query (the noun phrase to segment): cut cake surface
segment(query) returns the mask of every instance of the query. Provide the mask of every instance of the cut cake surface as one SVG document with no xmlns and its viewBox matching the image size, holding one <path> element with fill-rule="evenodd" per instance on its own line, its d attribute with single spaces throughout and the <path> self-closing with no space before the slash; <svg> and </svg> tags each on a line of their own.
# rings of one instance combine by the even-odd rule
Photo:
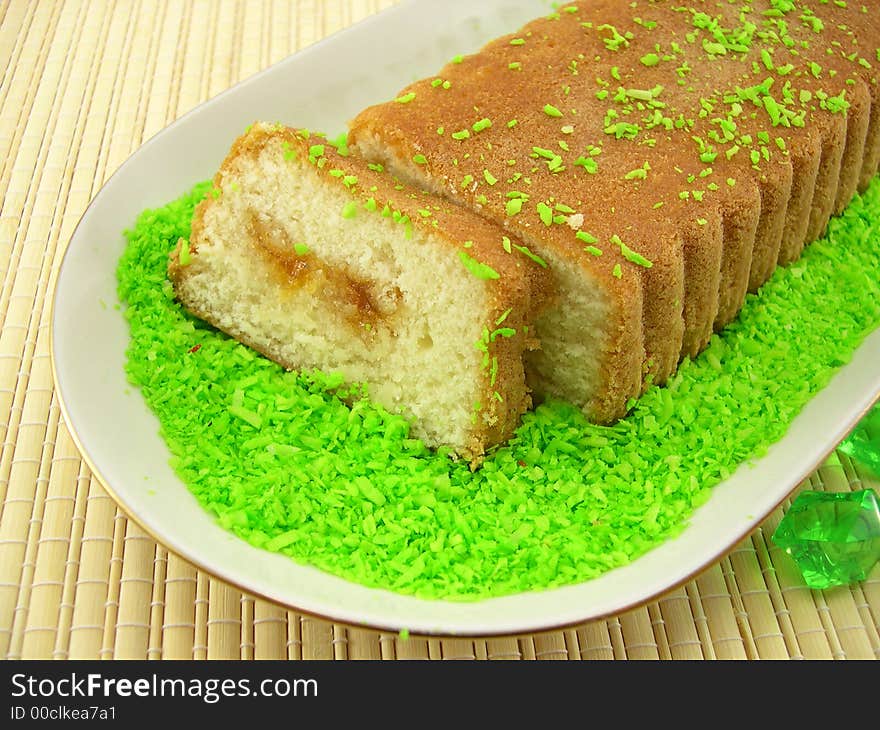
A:
<svg viewBox="0 0 880 730">
<path fill-rule="evenodd" d="M 519 244 L 476 215 L 398 182 L 378 166 L 342 153 L 321 137 L 276 125 L 256 124 L 235 143 L 214 180 L 214 191 L 196 208 L 190 240 L 180 242 L 169 263 L 169 274 L 176 296 L 189 311 L 290 369 L 340 372 L 348 382 L 365 383 L 372 400 L 412 421 L 412 433 L 434 447 L 445 446 L 476 465 L 487 449 L 508 439 L 531 404 L 523 369 L 523 352 L 537 345 L 529 324 L 549 295 L 544 269 Z"/>
</svg>

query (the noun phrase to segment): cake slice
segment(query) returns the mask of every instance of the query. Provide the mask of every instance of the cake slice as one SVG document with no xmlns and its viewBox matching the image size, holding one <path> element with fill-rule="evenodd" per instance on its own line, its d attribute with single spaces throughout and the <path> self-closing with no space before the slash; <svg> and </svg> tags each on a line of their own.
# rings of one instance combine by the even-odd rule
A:
<svg viewBox="0 0 880 730">
<path fill-rule="evenodd" d="M 594 0 L 566 5 L 405 88 L 396 99 L 363 110 L 350 124 L 350 141 L 365 157 L 380 161 L 400 176 L 475 211 L 519 237 L 550 264 L 560 302 L 536 321 L 542 349 L 528 358 L 530 381 L 538 395 L 550 394 L 571 401 L 597 423 L 616 420 L 647 385 L 664 382 L 684 357 L 696 355 L 739 311 L 748 292 L 757 290 L 778 265 L 795 260 L 805 244 L 822 233 L 829 220 L 876 171 L 880 155 L 876 48 L 880 47 L 880 17 L 860 4 L 753 0 L 747 3 Z"/>
<path fill-rule="evenodd" d="M 308 132 L 258 123 L 236 141 L 214 180 L 214 191 L 196 208 L 190 240 L 179 242 L 167 269 L 176 296 L 187 310 L 289 369 L 340 372 L 348 382 L 365 383 L 371 400 L 411 420 L 413 435 L 477 464 L 488 449 L 510 438 L 532 401 L 524 377 L 523 353 L 538 346 L 530 324 L 550 295 L 543 261 L 496 227 L 473 214 L 397 181 L 389 174 Z"/>
</svg>

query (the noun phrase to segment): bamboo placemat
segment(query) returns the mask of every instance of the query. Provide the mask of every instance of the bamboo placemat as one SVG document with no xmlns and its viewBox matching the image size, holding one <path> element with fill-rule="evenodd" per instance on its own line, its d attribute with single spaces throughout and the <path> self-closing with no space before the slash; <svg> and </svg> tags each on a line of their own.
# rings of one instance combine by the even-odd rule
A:
<svg viewBox="0 0 880 730">
<path fill-rule="evenodd" d="M 207 575 L 155 543 L 119 510 L 79 457 L 53 391 L 49 354 L 48 288 L 64 248 L 87 204 L 114 170 L 148 138 L 204 100 L 320 38 L 394 4 L 394 0 L 127 0 L 57 1 L 9 0 L 0 3 L 0 264 L 2 268 L 0 356 L 0 657 L 17 658 L 568 659 L 681 659 L 880 658 L 880 568 L 860 585 L 823 592 L 807 590 L 790 560 L 769 540 L 788 502 L 770 516 L 760 528 L 692 582 L 638 609 L 562 631 L 505 638 L 472 639 L 401 637 L 322 621 L 259 600 Z M 800 488 L 844 491 L 880 485 L 842 453 L 835 453 Z"/>
</svg>

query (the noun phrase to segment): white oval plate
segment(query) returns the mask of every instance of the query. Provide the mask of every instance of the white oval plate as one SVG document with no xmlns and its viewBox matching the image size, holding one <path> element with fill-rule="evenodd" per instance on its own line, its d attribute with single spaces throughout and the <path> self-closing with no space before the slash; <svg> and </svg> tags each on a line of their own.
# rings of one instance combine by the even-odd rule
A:
<svg viewBox="0 0 880 730">
<path fill-rule="evenodd" d="M 212 176 L 236 136 L 249 124 L 258 119 L 338 133 L 363 106 L 392 97 L 404 84 L 437 71 L 452 56 L 476 50 L 486 41 L 548 11 L 549 3 L 539 0 L 457 0 L 441 3 L 424 0 L 408 0 L 285 60 L 198 107 L 147 142 L 113 176 L 90 204 L 67 247 L 54 288 L 51 344 L 56 387 L 69 428 L 88 465 L 125 511 L 159 542 L 207 572 L 248 591 L 302 611 L 349 624 L 427 634 L 488 636 L 548 630 L 618 613 L 645 602 L 685 582 L 725 554 L 764 519 L 831 452 L 880 394 L 880 330 L 874 332 L 824 391 L 818 394 L 764 458 L 717 486 L 682 534 L 628 565 L 588 582 L 557 589 L 465 603 L 424 600 L 364 587 L 255 548 L 220 528 L 169 468 L 169 452 L 158 434 L 158 422 L 123 373 L 129 329 L 117 307 L 115 268 L 125 245 L 123 234 L 144 208 L 162 206 Z"/>
</svg>

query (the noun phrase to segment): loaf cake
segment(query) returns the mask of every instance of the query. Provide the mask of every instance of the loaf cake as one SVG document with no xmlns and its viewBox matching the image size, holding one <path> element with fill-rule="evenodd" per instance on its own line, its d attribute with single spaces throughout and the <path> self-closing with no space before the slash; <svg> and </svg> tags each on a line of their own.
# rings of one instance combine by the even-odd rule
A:
<svg viewBox="0 0 880 730">
<path fill-rule="evenodd" d="M 455 58 L 435 76 L 410 84 L 393 99 L 364 110 L 350 124 L 349 142 L 361 155 L 499 225 L 547 262 L 559 299 L 534 322 L 541 348 L 526 354 L 528 381 L 539 396 L 554 395 L 576 404 L 595 422 L 608 423 L 622 416 L 649 384 L 666 382 L 683 359 L 700 353 L 712 334 L 735 318 L 749 291 L 756 292 L 778 266 L 792 262 L 877 171 L 880 154 L 880 103 L 876 73 L 880 58 L 880 14 L 861 3 L 781 0 L 712 1 L 591 0 L 569 4 L 468 56 Z"/>
<path fill-rule="evenodd" d="M 341 373 L 347 382 L 365 384 L 371 400 L 411 420 L 412 435 L 478 464 L 488 448 L 508 440 L 531 401 L 523 370 L 523 352 L 537 346 L 530 324 L 550 294 L 542 260 L 495 226 L 459 207 L 400 183 L 376 164 L 368 164 L 322 138 L 303 130 L 257 123 L 236 141 L 215 178 L 213 191 L 195 210 L 190 239 L 180 241 L 169 259 L 168 274 L 176 296 L 187 310 L 287 368 Z"/>
</svg>

